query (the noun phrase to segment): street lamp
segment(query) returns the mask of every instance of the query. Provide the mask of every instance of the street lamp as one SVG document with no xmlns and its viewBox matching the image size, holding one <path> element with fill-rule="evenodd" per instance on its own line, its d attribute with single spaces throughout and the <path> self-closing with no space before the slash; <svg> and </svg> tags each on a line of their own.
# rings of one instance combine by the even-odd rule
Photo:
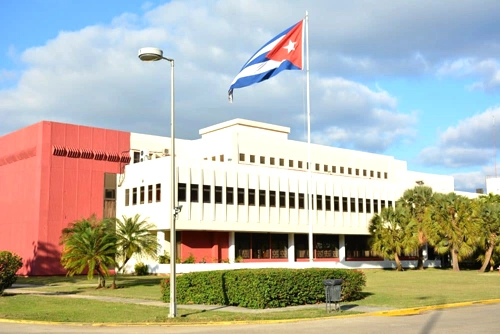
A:
<svg viewBox="0 0 500 334">
<path fill-rule="evenodd" d="M 161 49 L 149 47 L 139 49 L 138 56 L 141 61 L 151 61 L 166 60 L 170 62 L 171 66 L 171 120 L 170 124 L 171 132 L 171 147 L 170 151 L 171 161 L 171 193 L 170 197 L 171 201 L 171 208 L 172 212 L 170 216 L 170 299 L 169 318 L 175 318 L 177 313 L 176 300 L 176 239 L 175 218 L 180 210 L 175 205 L 175 134 L 174 123 L 175 119 L 174 106 L 174 59 L 163 57 L 163 52 Z"/>
</svg>

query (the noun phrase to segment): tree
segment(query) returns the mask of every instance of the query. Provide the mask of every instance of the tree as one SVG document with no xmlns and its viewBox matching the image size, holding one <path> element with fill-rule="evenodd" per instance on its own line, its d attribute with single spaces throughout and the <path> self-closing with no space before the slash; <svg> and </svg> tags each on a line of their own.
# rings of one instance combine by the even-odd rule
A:
<svg viewBox="0 0 500 334">
<path fill-rule="evenodd" d="M 99 279 L 98 288 L 105 287 L 105 279 L 109 274 L 108 266 L 115 265 L 116 241 L 116 237 L 113 228 L 112 221 L 105 219 L 98 221 L 94 215 L 88 219 L 83 219 L 72 223 L 62 231 L 61 242 L 63 249 L 61 259 L 62 266 L 68 271 L 67 275 L 81 274 L 86 269 L 88 279 L 92 279 L 95 271 L 97 272 Z"/>
<path fill-rule="evenodd" d="M 480 219 L 480 227 L 481 233 L 479 241 L 479 245 L 484 249 L 484 254 L 478 258 L 482 261 L 482 265 L 479 271 L 484 273 L 488 267 L 494 265 L 493 256 L 495 249 L 499 248 L 500 234 L 500 195 L 495 195 L 491 193 L 486 196 L 481 196 L 477 201 L 478 211 L 478 215 Z"/>
<path fill-rule="evenodd" d="M 127 263 L 134 255 L 139 258 L 143 256 L 147 256 L 156 259 L 160 245 L 157 240 L 155 235 L 150 232 L 156 227 L 154 225 L 149 223 L 145 220 L 141 220 L 140 215 L 136 214 L 133 218 L 122 216 L 122 220 L 115 219 L 115 230 L 117 242 L 116 257 L 117 270 L 114 275 L 112 287 L 116 289 L 116 280 L 117 272 L 121 272 Z"/>
<path fill-rule="evenodd" d="M 401 206 L 397 206 L 396 209 L 389 207 L 382 209 L 380 213 L 373 216 L 369 224 L 369 229 L 371 236 L 371 247 L 374 252 L 383 257 L 395 261 L 397 271 L 403 271 L 402 265 L 400 259 L 400 254 L 407 253 L 414 251 L 418 246 L 418 240 L 415 233 L 414 222 L 409 218 L 408 211 Z"/>
<path fill-rule="evenodd" d="M 452 193 L 445 194 L 435 193 L 433 206 L 426 218 L 429 227 L 428 232 L 428 237 L 429 243 L 433 245 L 439 254 L 451 253 L 453 270 L 459 272 L 459 261 L 468 257 L 474 252 L 477 242 L 479 234 L 479 226 L 477 219 L 472 211 L 473 207 L 470 198 Z"/>
<path fill-rule="evenodd" d="M 433 195 L 432 188 L 425 186 L 416 186 L 412 189 L 409 189 L 404 192 L 401 198 L 396 201 L 396 206 L 400 205 L 408 211 L 411 218 L 417 231 L 418 243 L 418 256 L 417 269 L 422 270 L 424 269 L 423 260 L 424 260 L 423 251 L 424 247 L 427 243 L 427 237 L 425 229 L 424 219 L 426 211 L 428 211 L 432 203 Z"/>
</svg>

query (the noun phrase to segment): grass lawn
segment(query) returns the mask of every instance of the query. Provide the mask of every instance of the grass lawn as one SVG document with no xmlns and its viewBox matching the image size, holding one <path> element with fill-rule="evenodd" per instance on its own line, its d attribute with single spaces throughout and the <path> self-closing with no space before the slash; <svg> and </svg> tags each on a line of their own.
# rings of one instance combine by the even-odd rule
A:
<svg viewBox="0 0 500 334">
<path fill-rule="evenodd" d="M 92 300 L 52 296 L 30 295 L 15 295 L 0 297 L 0 318 L 70 322 L 94 322 L 98 323 L 113 322 L 199 322 L 240 321 L 323 317 L 336 316 L 337 312 L 327 313 L 322 307 L 289 311 L 258 313 L 239 313 L 219 311 L 202 311 L 178 308 L 179 318 L 168 319 L 168 303 L 164 307 L 105 302 Z M 352 305 L 377 306 L 395 308 L 406 308 L 487 299 L 500 299 L 500 275 L 496 272 L 481 274 L 476 271 L 466 271 L 454 272 L 450 270 L 427 269 L 423 271 L 409 270 L 400 273 L 392 270 L 364 270 L 367 280 L 364 299 L 347 303 Z M 19 277 L 16 284 L 35 284 L 38 286 L 28 289 L 65 294 L 74 294 L 155 300 L 160 301 L 160 282 L 163 277 L 153 276 L 119 276 L 117 282 L 119 289 L 95 289 L 98 279 L 88 280 L 84 277 Z M 107 283 L 111 285 L 112 279 L 108 279 Z"/>
</svg>

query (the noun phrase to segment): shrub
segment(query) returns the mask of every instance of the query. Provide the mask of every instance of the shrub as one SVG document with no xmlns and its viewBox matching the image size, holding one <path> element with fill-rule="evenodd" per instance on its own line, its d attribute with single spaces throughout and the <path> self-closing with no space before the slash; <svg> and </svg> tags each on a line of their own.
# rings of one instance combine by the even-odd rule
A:
<svg viewBox="0 0 500 334">
<path fill-rule="evenodd" d="M 14 284 L 17 279 L 16 273 L 22 266 L 22 258 L 17 255 L 7 251 L 2 251 L 0 254 L 0 295 L 2 295 L 5 289 L 10 287 Z"/>
<path fill-rule="evenodd" d="M 190 253 L 188 257 L 185 259 L 184 260 L 182 263 L 187 264 L 194 264 L 196 261 L 196 259 L 192 253 Z"/>
<path fill-rule="evenodd" d="M 178 277 L 177 284 L 177 302 L 185 304 L 217 304 L 238 306 L 252 308 L 275 308 L 296 305 L 313 304 L 325 301 L 325 292 L 323 284 L 323 279 L 342 279 L 342 301 L 348 301 L 362 298 L 361 292 L 366 283 L 365 275 L 361 271 L 342 269 L 313 269 L 252 269 L 197 272 L 189 273 Z M 164 280 L 161 284 L 162 298 L 165 302 L 169 302 L 169 280 Z"/>
<path fill-rule="evenodd" d="M 163 253 L 165 254 L 158 256 L 158 260 L 159 264 L 169 264 L 170 262 L 170 257 L 169 253 L 165 252 Z"/>
<path fill-rule="evenodd" d="M 149 274 L 149 270 L 147 265 L 141 262 L 139 262 L 135 264 L 134 268 L 136 275 L 140 276 L 144 276 Z"/>
</svg>

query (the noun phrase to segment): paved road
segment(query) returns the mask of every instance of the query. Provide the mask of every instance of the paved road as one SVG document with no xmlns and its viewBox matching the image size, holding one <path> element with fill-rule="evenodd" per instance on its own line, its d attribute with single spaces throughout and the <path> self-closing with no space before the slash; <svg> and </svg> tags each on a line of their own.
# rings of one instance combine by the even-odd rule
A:
<svg viewBox="0 0 500 334">
<path fill-rule="evenodd" d="M 312 333 L 347 333 L 351 334 L 364 333 L 404 334 L 451 333 L 457 334 L 466 333 L 500 333 L 498 317 L 500 313 L 500 304 L 490 304 L 488 305 L 476 305 L 427 311 L 417 315 L 391 316 L 379 316 L 373 315 L 335 318 L 324 320 L 313 320 L 283 323 L 271 323 L 230 325 L 158 326 L 114 326 L 96 327 L 87 325 L 77 326 L 54 324 L 13 323 L 0 322 L 0 333 L 119 333 L 123 334 L 132 333 L 176 333 L 183 334 L 192 333 L 223 334 L 227 333 L 250 334 L 278 333 L 283 332 L 307 334 Z"/>
</svg>

